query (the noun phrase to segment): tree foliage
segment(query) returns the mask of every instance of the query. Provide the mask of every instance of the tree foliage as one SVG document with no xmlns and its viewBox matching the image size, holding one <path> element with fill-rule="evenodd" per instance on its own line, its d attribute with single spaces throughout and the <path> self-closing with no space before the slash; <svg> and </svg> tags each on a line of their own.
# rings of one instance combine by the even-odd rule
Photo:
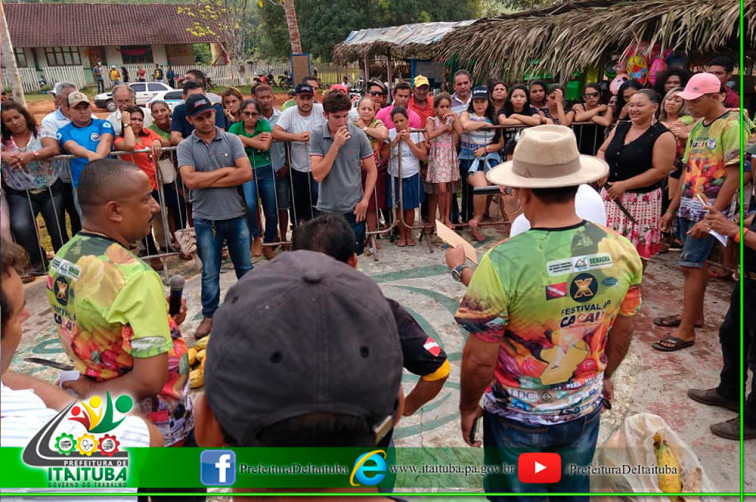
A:
<svg viewBox="0 0 756 502">
<path fill-rule="evenodd" d="M 343 41 L 352 30 L 399 25 L 412 23 L 440 21 L 458 21 L 480 17 L 483 0 L 434 0 L 430 2 L 426 0 L 295 0 L 300 35 L 304 51 L 324 60 L 330 59 L 333 46 Z M 261 22 L 257 29 L 259 54 L 267 58 L 286 58 L 291 50 L 283 8 L 279 0 L 266 0 L 258 4 Z"/>
<path fill-rule="evenodd" d="M 198 0 L 194 3 L 179 5 L 177 14 L 188 16 L 193 23 L 186 31 L 197 37 L 211 36 L 216 38 L 231 61 L 240 61 L 245 57 L 244 31 L 242 27 L 248 25 L 253 12 L 249 0 Z"/>
</svg>

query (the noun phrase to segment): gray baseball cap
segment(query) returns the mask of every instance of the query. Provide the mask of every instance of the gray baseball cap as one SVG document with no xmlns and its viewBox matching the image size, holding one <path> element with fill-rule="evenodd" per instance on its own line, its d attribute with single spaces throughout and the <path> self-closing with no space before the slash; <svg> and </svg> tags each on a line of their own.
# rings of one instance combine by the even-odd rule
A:
<svg viewBox="0 0 756 502">
<path fill-rule="evenodd" d="M 300 250 L 282 254 L 247 274 L 228 291 L 224 303 L 214 316 L 204 375 L 207 401 L 224 431 L 238 446 L 252 446 L 265 428 L 285 420 L 312 413 L 341 414 L 363 418 L 379 439 L 391 428 L 397 407 L 403 360 L 397 327 L 391 310 L 377 285 L 364 274 L 322 253 Z"/>
</svg>

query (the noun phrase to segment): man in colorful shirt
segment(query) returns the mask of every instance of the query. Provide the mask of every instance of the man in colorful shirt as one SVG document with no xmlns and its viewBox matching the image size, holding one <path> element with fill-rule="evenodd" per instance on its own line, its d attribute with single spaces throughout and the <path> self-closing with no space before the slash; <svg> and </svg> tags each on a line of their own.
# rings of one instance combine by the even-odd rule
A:
<svg viewBox="0 0 756 502">
<path fill-rule="evenodd" d="M 150 229 L 150 221 L 161 209 L 151 195 L 152 189 L 148 176 L 135 165 L 124 161 L 108 159 L 95 162 L 85 168 L 79 181 L 79 199 L 83 215 L 83 229 L 59 251 L 51 263 L 47 285 L 47 293 L 63 348 L 81 375 L 79 379 L 62 384 L 80 396 L 129 393 L 141 406 L 142 413 L 155 424 L 163 435 L 166 446 L 177 446 L 193 440 L 192 434 L 194 425 L 189 389 L 187 348 L 178 327 L 186 311 L 170 318 L 161 280 L 151 267 L 128 251 L 128 244 L 142 239 Z"/>
<path fill-rule="evenodd" d="M 563 469 L 560 482 L 548 485 L 522 484 L 516 474 L 494 474 L 487 477 L 484 485 L 487 492 L 545 493 L 550 492 L 589 493 L 589 476 L 571 473 L 568 465 L 586 466 L 591 463 L 597 441 L 600 407 L 612 398 L 611 377 L 628 351 L 633 329 L 633 316 L 640 310 L 642 266 L 639 255 L 628 240 L 613 231 L 583 220 L 575 213 L 574 198 L 579 184 L 594 182 L 608 171 L 604 161 L 579 154 L 574 134 L 565 126 L 545 125 L 526 130 L 516 148 L 513 160 L 490 172 L 489 179 L 500 186 L 517 187 L 525 214 L 533 228 L 496 246 L 484 256 L 474 273 L 464 265 L 464 252 L 458 248 L 447 253 L 447 263 L 452 269 L 452 275 L 469 285 L 455 318 L 469 332 L 462 359 L 460 407 L 463 438 L 469 445 L 481 445 L 470 436 L 475 422 L 482 415 L 486 465 L 517 464 L 519 453 L 548 452 L 561 454 Z M 485 392 L 483 409 L 478 403 Z"/>
<path fill-rule="evenodd" d="M 660 220 L 661 230 L 670 231 L 676 215 L 679 237 L 684 243 L 679 263 L 684 272 L 684 297 L 682 314 L 657 318 L 653 322 L 660 326 L 678 328 L 652 345 L 656 349 L 662 351 L 673 351 L 692 346 L 695 340 L 695 327 L 703 326 L 704 297 L 708 279 L 708 268 L 706 264 L 716 241 L 704 219 L 706 212 L 703 208 L 705 203 L 730 216 L 728 212 L 739 184 L 739 167 L 741 123 L 739 111 L 728 110 L 722 102 L 725 89 L 716 75 L 709 73 L 699 73 L 691 78 L 679 96 L 687 101 L 688 109 L 691 115 L 703 118 L 693 128 L 689 135 L 683 160 L 684 170 L 680 191 L 670 204 L 668 211 Z"/>
</svg>

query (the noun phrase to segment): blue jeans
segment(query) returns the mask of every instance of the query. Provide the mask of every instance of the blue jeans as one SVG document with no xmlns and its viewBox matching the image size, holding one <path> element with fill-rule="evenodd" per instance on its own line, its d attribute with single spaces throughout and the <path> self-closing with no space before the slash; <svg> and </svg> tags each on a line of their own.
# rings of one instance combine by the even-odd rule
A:
<svg viewBox="0 0 756 502">
<path fill-rule="evenodd" d="M 485 491 L 497 493 L 517 493 L 546 494 L 550 492 L 560 493 L 588 493 L 590 489 L 589 475 L 569 474 L 569 465 L 586 466 L 591 463 L 596 448 L 600 419 L 600 408 L 590 414 L 565 423 L 553 425 L 532 425 L 499 417 L 488 412 L 484 412 L 484 431 L 483 436 L 485 465 L 500 465 L 504 463 L 516 467 L 520 453 L 539 452 L 552 452 L 560 454 L 562 465 L 562 478 L 557 484 L 531 484 L 519 482 L 516 470 L 510 474 L 493 474 L 486 477 L 484 483 Z M 511 501 L 534 502 L 548 500 L 548 496 L 544 497 L 488 497 L 494 501 Z M 559 502 L 588 502 L 589 497 L 585 496 L 559 497 Z"/>
<path fill-rule="evenodd" d="M 202 262 L 201 297 L 203 317 L 212 318 L 220 303 L 220 284 L 219 284 L 223 245 L 226 244 L 238 279 L 251 270 L 250 235 L 245 216 L 241 216 L 227 220 L 218 220 L 214 221 L 194 218 L 194 224 L 197 241 L 198 254 Z"/>
<path fill-rule="evenodd" d="M 356 219 L 356 215 L 352 212 L 344 213 L 344 216 L 350 226 L 354 232 L 356 240 L 356 255 L 362 255 L 364 251 L 364 247 L 366 230 L 366 220 L 363 220 L 357 224 Z"/>
<path fill-rule="evenodd" d="M 264 243 L 274 243 L 276 239 L 277 221 L 276 194 L 276 186 L 272 166 L 269 165 L 253 169 L 254 179 L 243 184 L 244 195 L 250 221 L 249 222 L 252 235 L 255 238 L 260 237 L 260 230 L 257 225 L 258 191 L 259 195 L 262 200 L 263 211 L 265 218 L 265 222 Z"/>
</svg>

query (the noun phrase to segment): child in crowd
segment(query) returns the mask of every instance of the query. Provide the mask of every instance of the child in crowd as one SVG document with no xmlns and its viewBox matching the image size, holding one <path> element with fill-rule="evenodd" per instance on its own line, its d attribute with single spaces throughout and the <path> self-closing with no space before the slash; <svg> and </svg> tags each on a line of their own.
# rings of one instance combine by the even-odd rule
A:
<svg viewBox="0 0 756 502">
<path fill-rule="evenodd" d="M 397 106 L 392 111 L 391 119 L 394 123 L 395 128 L 389 131 L 389 139 L 391 143 L 391 158 L 389 166 L 389 172 L 394 185 L 389 187 L 391 195 L 389 202 L 390 207 L 396 208 L 396 215 L 400 236 L 396 243 L 400 247 L 416 245 L 409 227 L 414 224 L 415 210 L 423 202 L 424 192 L 420 182 L 420 161 L 427 160 L 427 150 L 424 135 L 420 132 L 410 133 L 408 113 L 403 107 Z M 404 221 L 405 225 L 402 225 L 401 211 L 399 207 L 399 191 L 400 187 L 401 191 Z M 399 184 L 399 165 L 401 161 L 401 184 Z"/>
<path fill-rule="evenodd" d="M 459 181 L 459 173 L 457 163 L 457 156 L 455 144 L 459 141 L 459 135 L 463 132 L 461 124 L 456 114 L 451 111 L 451 98 L 446 92 L 434 96 L 433 105 L 435 116 L 429 117 L 426 122 L 426 136 L 429 142 L 430 150 L 428 157 L 428 172 L 426 181 L 437 186 L 439 217 L 440 221 L 451 228 L 452 224 L 450 217 L 451 200 L 455 182 Z M 429 208 L 429 219 L 434 223 L 436 208 L 432 204 Z"/>
</svg>

